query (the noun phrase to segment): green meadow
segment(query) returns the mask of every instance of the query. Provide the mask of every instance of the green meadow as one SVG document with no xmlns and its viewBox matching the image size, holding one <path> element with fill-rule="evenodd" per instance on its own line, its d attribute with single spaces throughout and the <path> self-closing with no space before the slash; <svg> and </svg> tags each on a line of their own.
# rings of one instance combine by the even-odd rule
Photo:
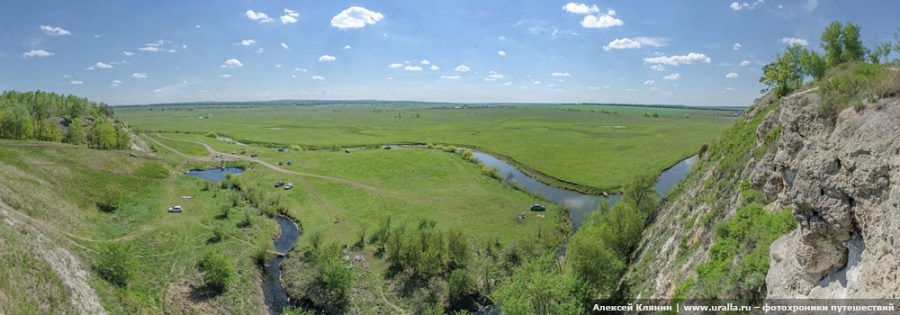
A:
<svg viewBox="0 0 900 315">
<path fill-rule="evenodd" d="M 247 143 L 287 145 L 324 149 L 402 143 L 427 143 L 465 146 L 487 151 L 511 161 L 522 169 L 550 184 L 588 192 L 618 190 L 634 176 L 655 174 L 696 152 L 702 143 L 707 142 L 734 121 L 734 111 L 630 106 L 588 105 L 533 105 L 487 108 L 440 108 L 373 106 L 288 106 L 237 108 L 205 108 L 170 110 L 119 110 L 120 118 L 136 129 L 148 132 L 215 134 L 225 135 Z"/>
</svg>

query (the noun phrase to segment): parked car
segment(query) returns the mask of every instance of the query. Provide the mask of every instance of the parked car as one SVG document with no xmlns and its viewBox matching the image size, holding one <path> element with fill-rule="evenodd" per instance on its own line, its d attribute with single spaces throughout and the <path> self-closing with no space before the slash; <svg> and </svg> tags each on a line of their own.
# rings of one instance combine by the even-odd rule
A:
<svg viewBox="0 0 900 315">
<path fill-rule="evenodd" d="M 284 186 L 286 184 L 282 181 L 278 181 L 280 182 L 276 182 L 274 187 L 277 188 Z"/>
<path fill-rule="evenodd" d="M 168 212 L 177 213 L 179 213 L 183 211 L 183 210 L 182 206 L 178 205 L 176 205 L 169 208 L 168 207 Z"/>
<path fill-rule="evenodd" d="M 544 206 L 539 204 L 533 204 L 530 209 L 532 211 L 544 211 L 546 210 Z"/>
<path fill-rule="evenodd" d="M 289 190 L 293 188 L 293 184 L 291 183 L 287 183 L 284 187 L 285 190 Z"/>
<path fill-rule="evenodd" d="M 258 156 L 258 154 L 254 153 L 249 156 L 252 158 L 254 158 Z"/>
<path fill-rule="evenodd" d="M 287 163 L 287 165 L 292 165 L 292 160 L 288 160 Z"/>
</svg>

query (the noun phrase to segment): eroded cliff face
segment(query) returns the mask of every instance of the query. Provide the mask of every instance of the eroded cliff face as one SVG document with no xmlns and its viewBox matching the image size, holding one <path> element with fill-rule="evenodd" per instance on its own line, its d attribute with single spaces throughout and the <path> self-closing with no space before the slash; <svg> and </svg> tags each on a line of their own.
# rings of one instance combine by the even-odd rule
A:
<svg viewBox="0 0 900 315">
<path fill-rule="evenodd" d="M 883 99 L 859 111 L 852 109 L 845 110 L 835 119 L 822 118 L 817 111 L 818 96 L 813 92 L 785 102 L 780 109 L 772 112 L 766 120 L 782 126 L 782 134 L 776 150 L 754 168 L 750 178 L 753 185 L 762 188 L 769 201 L 792 207 L 799 224 L 798 229 L 778 239 L 771 247 L 770 267 L 766 280 L 769 298 L 900 298 L 900 261 L 897 241 L 900 241 L 900 125 L 900 98 Z"/>
<path fill-rule="evenodd" d="M 716 156 L 702 155 L 694 171 L 661 207 L 655 220 L 646 231 L 620 287 L 629 297 L 639 298 L 701 297 L 814 298 L 900 298 L 900 150 L 900 98 L 888 98 L 867 104 L 861 112 L 849 107 L 836 117 L 827 117 L 819 112 L 819 96 L 814 89 L 777 99 L 767 95 L 758 99 L 745 115 L 738 127 L 755 128 L 755 134 L 734 132 L 731 136 L 755 142 L 753 146 L 729 146 L 729 152 Z M 691 290 L 699 265 L 710 259 L 710 248 L 716 240 L 715 224 L 731 218 L 744 203 L 737 180 L 762 194 L 760 198 L 769 214 L 789 207 L 797 221 L 797 228 L 771 243 L 768 272 L 751 291 L 743 288 L 747 283 L 733 284 L 734 288 Z M 735 161 L 741 165 L 734 170 Z"/>
</svg>

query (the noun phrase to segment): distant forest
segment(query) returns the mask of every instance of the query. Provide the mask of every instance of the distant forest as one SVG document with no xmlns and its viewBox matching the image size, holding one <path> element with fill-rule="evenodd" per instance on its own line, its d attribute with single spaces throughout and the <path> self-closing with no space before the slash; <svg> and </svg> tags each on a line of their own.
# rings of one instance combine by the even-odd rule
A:
<svg viewBox="0 0 900 315">
<path fill-rule="evenodd" d="M 117 121 L 113 108 L 106 104 L 92 102 L 85 98 L 48 92 L 23 92 L 7 91 L 0 95 L 0 138 L 24 140 L 34 139 L 43 141 L 62 142 L 78 145 L 85 145 L 98 149 L 125 149 L 131 146 L 130 137 L 122 124 Z"/>
</svg>

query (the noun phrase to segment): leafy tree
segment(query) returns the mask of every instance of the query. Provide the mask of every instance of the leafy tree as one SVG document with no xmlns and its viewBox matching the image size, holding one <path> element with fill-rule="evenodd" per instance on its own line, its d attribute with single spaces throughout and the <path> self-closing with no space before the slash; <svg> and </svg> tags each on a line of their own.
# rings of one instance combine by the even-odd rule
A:
<svg viewBox="0 0 900 315">
<path fill-rule="evenodd" d="M 75 118 L 69 123 L 67 132 L 64 138 L 64 142 L 72 144 L 79 145 L 83 144 L 85 137 L 85 132 L 83 126 L 83 121 L 79 118 Z"/>
<path fill-rule="evenodd" d="M 860 27 L 856 24 L 847 22 L 844 26 L 842 33 L 841 41 L 843 46 L 842 53 L 842 62 L 850 62 L 863 61 L 865 56 L 865 48 L 860 39 Z"/>
<path fill-rule="evenodd" d="M 827 68 L 827 64 L 824 58 L 814 51 L 805 49 L 803 49 L 800 58 L 800 67 L 803 74 L 812 77 L 815 81 L 821 80 L 825 76 Z"/>
<path fill-rule="evenodd" d="M 891 52 L 892 47 L 891 43 L 879 43 L 874 46 L 870 51 L 868 56 L 869 62 L 877 64 L 883 62 L 888 63 L 888 57 Z"/>
<path fill-rule="evenodd" d="M 825 51 L 825 59 L 828 67 L 833 67 L 843 62 L 843 58 L 842 25 L 839 21 L 834 21 L 828 25 L 821 36 L 821 46 Z"/>
<path fill-rule="evenodd" d="M 614 232 L 605 223 L 591 226 L 584 226 L 572 237 L 567 248 L 567 260 L 578 280 L 590 285 L 595 292 L 605 295 L 610 294 L 615 288 L 618 280 L 625 268 L 625 263 L 621 257 L 625 257 L 617 248 L 616 244 L 610 244 L 615 238 Z"/>
<path fill-rule="evenodd" d="M 469 270 L 463 269 L 456 269 L 449 274 L 448 281 L 448 295 L 447 300 L 449 301 L 451 309 L 472 309 L 474 304 L 473 298 L 477 293 L 477 285 Z"/>
<path fill-rule="evenodd" d="M 45 141 L 58 142 L 62 139 L 62 135 L 58 124 L 54 118 L 45 118 L 42 120 L 40 120 L 35 136 L 38 140 Z"/>
<path fill-rule="evenodd" d="M 490 297 L 500 308 L 503 314 L 517 315 L 522 314 L 579 314 L 585 311 L 581 301 L 582 294 L 577 290 L 579 287 L 574 278 L 563 272 L 562 268 L 552 255 L 544 255 L 536 259 L 526 262 L 514 271 L 511 277 L 506 281 L 502 283 L 491 293 Z"/>
<path fill-rule="evenodd" d="M 763 69 L 764 76 L 760 78 L 759 82 L 765 84 L 779 96 L 784 96 L 799 87 L 802 82 L 802 72 L 800 69 L 798 46 L 793 46 L 786 49 L 784 54 L 779 54 L 774 62 L 766 65 Z"/>
<path fill-rule="evenodd" d="M 134 261 L 130 246 L 120 243 L 113 243 L 100 250 L 100 255 L 95 267 L 100 277 L 109 282 L 120 287 L 126 287 L 128 283 L 133 277 Z"/>
<path fill-rule="evenodd" d="M 312 261 L 315 266 L 314 280 L 309 285 L 306 290 L 306 295 L 311 301 L 315 307 L 327 314 L 332 314 L 339 313 L 347 305 L 349 292 L 352 288 L 353 280 L 353 269 L 347 267 L 347 262 L 341 259 L 341 255 L 340 247 L 335 243 L 330 243 L 312 251 Z"/>
<path fill-rule="evenodd" d="M 471 257 L 468 241 L 462 232 L 456 230 L 452 230 L 447 233 L 448 243 L 448 252 L 449 264 L 451 268 L 461 268 L 466 267 Z"/>
<path fill-rule="evenodd" d="M 225 291 L 233 279 L 234 268 L 231 261 L 225 257 L 224 253 L 220 251 L 209 251 L 200 262 L 199 266 L 203 274 L 203 279 L 206 286 L 215 293 L 221 293 Z"/>
<path fill-rule="evenodd" d="M 94 124 L 89 136 L 90 142 L 92 147 L 100 149 L 112 149 L 117 148 L 117 138 L 116 131 L 112 125 L 104 122 L 99 122 Z"/>
<path fill-rule="evenodd" d="M 20 105 L 14 105 L 5 112 L 0 123 L 1 128 L 0 133 L 4 138 L 19 139 L 27 139 L 31 137 L 33 132 L 33 124 L 31 116 L 25 107 Z"/>
</svg>

